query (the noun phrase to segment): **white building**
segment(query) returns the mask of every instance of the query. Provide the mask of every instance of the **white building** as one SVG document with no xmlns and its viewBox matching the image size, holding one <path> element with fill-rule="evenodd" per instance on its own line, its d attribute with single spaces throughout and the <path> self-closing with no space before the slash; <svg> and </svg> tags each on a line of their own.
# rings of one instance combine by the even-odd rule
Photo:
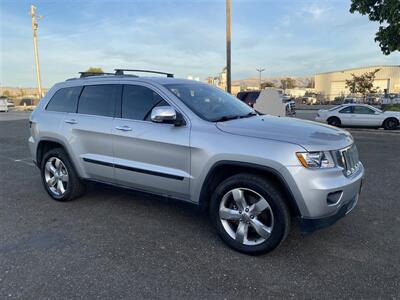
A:
<svg viewBox="0 0 400 300">
<path fill-rule="evenodd" d="M 333 100 L 335 97 L 348 95 L 350 92 L 348 88 L 346 88 L 345 79 L 352 79 L 352 74 L 357 75 L 361 75 L 368 72 L 372 72 L 379 68 L 379 71 L 375 74 L 374 87 L 382 94 L 386 88 L 388 93 L 400 93 L 400 65 L 377 65 L 379 66 L 374 66 L 342 70 L 316 74 L 315 77 L 315 89 L 317 93 L 321 93 L 328 99 Z"/>
</svg>

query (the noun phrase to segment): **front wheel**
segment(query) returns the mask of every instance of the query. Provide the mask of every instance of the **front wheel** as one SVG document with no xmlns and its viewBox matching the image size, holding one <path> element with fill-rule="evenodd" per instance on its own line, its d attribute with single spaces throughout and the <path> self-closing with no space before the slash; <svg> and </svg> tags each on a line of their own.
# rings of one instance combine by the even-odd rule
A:
<svg viewBox="0 0 400 300">
<path fill-rule="evenodd" d="M 386 130 L 392 130 L 396 129 L 399 125 L 399 121 L 397 119 L 393 118 L 388 118 L 390 119 L 386 119 L 383 124 L 383 128 Z"/>
<path fill-rule="evenodd" d="M 256 255 L 263 254 L 271 251 L 277 247 L 286 237 L 289 231 L 290 225 L 290 214 L 283 197 L 279 190 L 276 189 L 274 184 L 260 176 L 249 174 L 239 174 L 231 177 L 222 182 L 216 189 L 211 199 L 210 212 L 213 223 L 218 233 L 224 242 L 235 250 L 249 254 Z"/>
</svg>

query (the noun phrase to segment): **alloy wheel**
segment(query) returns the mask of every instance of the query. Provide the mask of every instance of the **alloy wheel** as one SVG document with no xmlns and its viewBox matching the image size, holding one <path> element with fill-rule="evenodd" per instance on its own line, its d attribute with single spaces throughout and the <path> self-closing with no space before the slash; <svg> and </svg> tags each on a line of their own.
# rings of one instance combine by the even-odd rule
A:
<svg viewBox="0 0 400 300">
<path fill-rule="evenodd" d="M 219 214 L 220 220 L 225 230 L 231 238 L 242 244 L 254 246 L 265 242 L 271 235 L 274 225 L 274 216 L 271 208 L 267 200 L 255 191 L 247 188 L 235 188 L 226 193 L 223 197 L 220 203 Z"/>
<path fill-rule="evenodd" d="M 45 165 L 45 172 L 44 170 L 45 181 L 49 190 L 56 196 L 59 197 L 63 196 L 67 190 L 68 186 L 69 178 L 67 169 L 65 165 L 59 158 L 55 157 L 50 157 L 47 161 Z"/>
</svg>

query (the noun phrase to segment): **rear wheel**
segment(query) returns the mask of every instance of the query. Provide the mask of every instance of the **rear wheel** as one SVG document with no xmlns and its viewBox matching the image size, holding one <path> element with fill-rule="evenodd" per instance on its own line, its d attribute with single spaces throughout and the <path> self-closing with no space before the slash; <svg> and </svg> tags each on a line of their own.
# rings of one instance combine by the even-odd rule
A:
<svg viewBox="0 0 400 300">
<path fill-rule="evenodd" d="M 68 156 L 64 150 L 60 148 L 49 150 L 43 157 L 41 165 L 41 172 L 42 182 L 48 194 L 54 199 L 58 201 L 69 201 L 82 195 L 85 189 L 83 182 L 79 178 Z"/>
<path fill-rule="evenodd" d="M 393 118 L 390 118 L 386 119 L 383 123 L 383 128 L 386 130 L 392 130 L 396 129 L 399 125 L 399 121 L 397 119 Z"/>
<path fill-rule="evenodd" d="M 337 117 L 330 117 L 327 121 L 329 125 L 338 127 L 339 126 L 341 125 L 341 120 Z"/>
<path fill-rule="evenodd" d="M 256 255 L 266 253 L 276 248 L 286 237 L 289 231 L 290 225 L 290 214 L 282 195 L 271 182 L 262 177 L 250 174 L 239 174 L 231 177 L 222 182 L 216 189 L 211 199 L 210 212 L 213 223 L 218 233 L 224 242 L 234 249 L 244 253 Z"/>
</svg>

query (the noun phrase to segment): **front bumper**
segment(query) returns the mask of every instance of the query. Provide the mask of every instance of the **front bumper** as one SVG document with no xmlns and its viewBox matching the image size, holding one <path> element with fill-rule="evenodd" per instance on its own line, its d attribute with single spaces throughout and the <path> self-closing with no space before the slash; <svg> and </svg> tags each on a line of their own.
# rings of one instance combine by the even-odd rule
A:
<svg viewBox="0 0 400 300">
<path fill-rule="evenodd" d="M 359 193 L 355 197 L 348 202 L 344 204 L 339 208 L 337 212 L 332 215 L 320 218 L 307 218 L 299 217 L 299 224 L 301 232 L 304 234 L 310 233 L 316 230 L 322 229 L 328 227 L 332 225 L 349 213 L 350 213 L 357 204 L 359 196 Z"/>
<path fill-rule="evenodd" d="M 300 226 L 303 232 L 309 232 L 332 225 L 334 223 L 353 209 L 357 203 L 361 187 L 364 174 L 364 168 L 361 163 L 359 169 L 349 177 L 345 177 L 341 168 L 335 168 L 323 170 L 310 170 L 300 166 L 294 166 L 288 167 L 282 172 L 286 172 L 286 178 L 300 213 Z"/>
</svg>

